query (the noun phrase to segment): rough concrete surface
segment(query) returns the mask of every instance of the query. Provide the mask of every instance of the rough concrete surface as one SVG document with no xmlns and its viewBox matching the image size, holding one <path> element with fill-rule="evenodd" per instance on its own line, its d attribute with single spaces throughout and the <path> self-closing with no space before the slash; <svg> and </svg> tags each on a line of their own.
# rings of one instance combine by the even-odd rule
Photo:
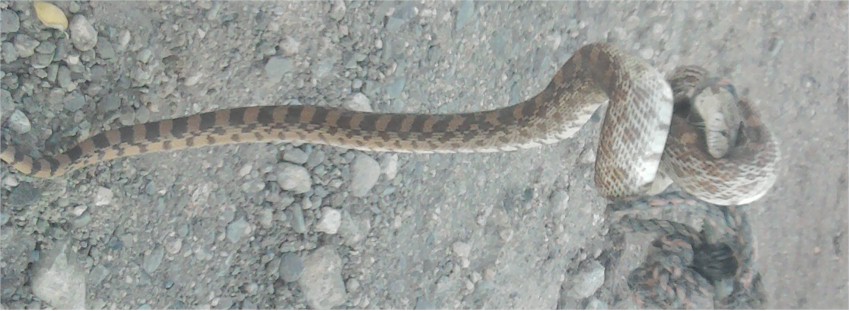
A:
<svg viewBox="0 0 850 311">
<path fill-rule="evenodd" d="M 756 242 L 758 271 L 762 273 L 770 308 L 848 308 L 848 2 L 522 2 L 450 1 L 366 2 L 337 0 L 329 2 L 98 2 L 76 1 L 55 3 L 75 25 L 67 34 L 42 26 L 29 2 L 0 1 L 0 87 L 3 139 L 33 153 L 55 150 L 105 129 L 213 110 L 253 105 L 324 105 L 376 111 L 440 113 L 488 109 L 509 105 L 539 92 L 574 51 L 588 42 L 610 42 L 668 72 L 679 65 L 698 64 L 733 80 L 740 94 L 751 98 L 780 142 L 783 158 L 774 190 L 748 208 Z M 25 177 L 3 165 L 0 219 L 2 308 L 55 308 L 33 288 L 33 268 L 65 240 L 77 255 L 85 278 L 87 308 L 305 308 L 309 306 L 351 308 L 591 308 L 629 306 L 583 296 L 597 285 L 570 291 L 583 266 L 604 251 L 606 202 L 593 189 L 592 165 L 600 121 L 596 117 L 573 138 L 547 147 L 501 154 L 395 155 L 355 152 L 332 147 L 278 143 L 215 147 L 140 156 L 96 165 L 48 182 Z M 334 281 L 319 289 L 305 289 L 304 283 L 322 286 L 321 279 Z"/>
</svg>

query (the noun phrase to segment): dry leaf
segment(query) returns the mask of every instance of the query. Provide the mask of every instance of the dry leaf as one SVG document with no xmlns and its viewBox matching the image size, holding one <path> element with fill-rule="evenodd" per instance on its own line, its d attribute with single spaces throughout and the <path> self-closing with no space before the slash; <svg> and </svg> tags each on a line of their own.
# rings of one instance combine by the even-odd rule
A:
<svg viewBox="0 0 850 311">
<path fill-rule="evenodd" d="M 68 27 L 68 21 L 63 11 L 55 5 L 40 1 L 35 1 L 34 6 L 37 18 L 47 27 L 56 29 L 64 32 Z"/>
</svg>

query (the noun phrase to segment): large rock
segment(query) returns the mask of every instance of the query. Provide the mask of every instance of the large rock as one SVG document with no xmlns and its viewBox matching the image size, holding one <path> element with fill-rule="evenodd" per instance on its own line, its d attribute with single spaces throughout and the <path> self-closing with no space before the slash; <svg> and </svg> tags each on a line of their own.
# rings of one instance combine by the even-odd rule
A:
<svg viewBox="0 0 850 311">
<path fill-rule="evenodd" d="M 347 295 L 342 276 L 342 261 L 335 249 L 331 246 L 323 246 L 304 258 L 304 268 L 303 273 L 298 281 L 309 307 L 316 309 L 330 309 L 340 305 L 346 301 Z"/>
<path fill-rule="evenodd" d="M 35 296 L 57 309 L 86 309 L 86 276 L 82 270 L 76 253 L 72 249 L 69 242 L 59 242 L 53 248 L 46 252 L 36 264 L 33 274 L 32 283 L 32 290 Z"/>
</svg>

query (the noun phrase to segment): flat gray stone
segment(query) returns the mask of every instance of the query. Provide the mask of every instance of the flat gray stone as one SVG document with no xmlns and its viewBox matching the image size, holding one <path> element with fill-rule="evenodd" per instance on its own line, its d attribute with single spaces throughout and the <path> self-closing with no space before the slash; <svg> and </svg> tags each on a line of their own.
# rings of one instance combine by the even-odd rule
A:
<svg viewBox="0 0 850 311">
<path fill-rule="evenodd" d="M 300 256 L 292 252 L 283 254 L 280 264 L 280 270 L 279 268 L 280 278 L 287 282 L 294 282 L 300 279 L 304 272 L 304 263 Z"/>
<path fill-rule="evenodd" d="M 18 31 L 20 26 L 20 20 L 18 16 L 15 11 L 9 9 L 0 11 L 0 33 L 14 33 Z"/>
<path fill-rule="evenodd" d="M 292 63 L 289 59 L 282 57 L 271 57 L 267 62 L 265 68 L 266 75 L 270 81 L 275 82 L 280 82 L 284 75 L 288 73 L 292 70 Z"/>
<path fill-rule="evenodd" d="M 381 172 L 381 169 L 379 163 L 371 157 L 363 154 L 358 154 L 351 164 L 351 170 L 352 176 L 350 190 L 351 194 L 356 197 L 362 197 L 368 194 L 377 182 Z"/>
</svg>

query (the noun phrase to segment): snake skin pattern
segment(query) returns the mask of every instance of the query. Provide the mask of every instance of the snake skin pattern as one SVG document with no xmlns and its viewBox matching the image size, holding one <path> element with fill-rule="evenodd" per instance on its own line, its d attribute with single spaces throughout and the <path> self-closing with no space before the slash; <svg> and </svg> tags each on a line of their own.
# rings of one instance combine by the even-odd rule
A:
<svg viewBox="0 0 850 311">
<path fill-rule="evenodd" d="M 670 172 L 683 189 L 706 201 L 719 204 L 743 204 L 760 198 L 775 181 L 774 167 L 778 157 L 776 145 L 748 103 L 740 101 L 746 119 L 743 142 L 728 152 L 731 156 L 717 160 L 706 153 L 704 139 L 695 127 L 673 116 L 673 94 L 663 76 L 642 60 L 628 55 L 609 45 L 597 43 L 583 46 L 565 63 L 545 89 L 533 97 L 516 105 L 488 111 L 438 115 L 359 112 L 336 108 L 305 106 L 261 106 L 230 109 L 124 127 L 97 134 L 57 155 L 35 159 L 3 140 L 0 159 L 24 174 L 42 178 L 56 178 L 76 169 L 119 158 L 149 153 L 226 144 L 257 142 L 291 142 L 321 144 L 368 151 L 428 153 L 487 152 L 510 151 L 554 143 L 573 136 L 601 104 L 609 102 L 602 128 L 595 165 L 595 182 L 600 195 L 612 200 L 625 200 L 643 195 L 655 179 L 659 166 Z"/>
</svg>

